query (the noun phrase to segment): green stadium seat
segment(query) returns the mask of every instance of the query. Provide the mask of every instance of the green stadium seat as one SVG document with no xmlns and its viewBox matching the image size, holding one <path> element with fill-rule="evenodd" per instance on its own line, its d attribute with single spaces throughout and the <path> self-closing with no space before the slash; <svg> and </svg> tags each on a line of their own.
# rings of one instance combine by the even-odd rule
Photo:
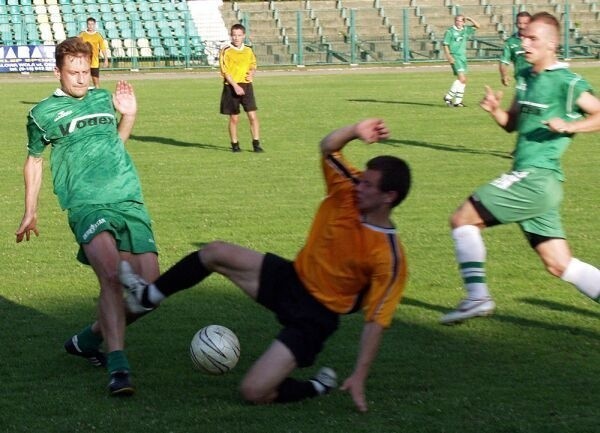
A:
<svg viewBox="0 0 600 433">
<path fill-rule="evenodd" d="M 161 46 L 159 46 L 157 47 L 152 48 L 153 56 L 157 58 L 162 58 L 167 56 L 165 49 Z"/>
</svg>

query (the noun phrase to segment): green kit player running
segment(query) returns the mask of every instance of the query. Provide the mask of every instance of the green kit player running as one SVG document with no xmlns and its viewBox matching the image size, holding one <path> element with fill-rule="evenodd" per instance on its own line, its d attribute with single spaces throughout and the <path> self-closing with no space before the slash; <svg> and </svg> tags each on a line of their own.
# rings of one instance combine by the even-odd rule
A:
<svg viewBox="0 0 600 433">
<path fill-rule="evenodd" d="M 519 72 L 531 66 L 526 60 L 524 55 L 524 51 L 522 47 L 521 38 L 523 32 L 527 27 L 531 19 L 531 13 L 523 11 L 516 15 L 516 22 L 517 32 L 507 39 L 505 42 L 502 54 L 499 61 L 499 70 L 502 84 L 507 87 L 510 83 L 509 68 L 510 64 L 514 63 L 514 77 L 516 78 Z"/>
<path fill-rule="evenodd" d="M 512 171 L 477 189 L 473 195 L 461 205 L 451 218 L 452 234 L 455 246 L 456 257 L 468 296 L 459 304 L 458 308 L 442 317 L 442 324 L 454 324 L 473 317 L 489 315 L 496 309 L 486 285 L 484 265 L 486 252 L 481 233 L 482 229 L 500 224 L 517 223 L 551 274 L 574 285 L 589 298 L 600 301 L 600 270 L 572 256 L 562 227 L 559 209 L 562 200 L 564 175 L 559 160 L 570 143 L 574 133 L 600 131 L 600 100 L 592 95 L 592 88 L 583 78 L 567 69 L 567 64 L 557 62 L 556 52 L 560 39 L 560 26 L 555 17 L 544 11 L 533 16 L 529 25 L 523 34 L 523 46 L 526 60 L 533 66 L 518 74 L 514 101 L 508 111 L 500 109 L 501 93 L 495 93 L 487 86 L 485 96 L 480 105 L 507 132 L 517 131 L 518 135 Z"/>
<path fill-rule="evenodd" d="M 471 18 L 463 15 L 456 15 L 454 25 L 448 29 L 445 33 L 443 41 L 443 47 L 445 56 L 452 68 L 453 73 L 456 77 L 448 92 L 444 97 L 444 102 L 451 107 L 463 107 L 463 99 L 465 91 L 467 79 L 467 65 L 466 48 L 468 39 L 473 36 L 475 32 L 480 26 L 478 22 Z M 465 21 L 471 21 L 472 25 L 466 26 Z"/>
<path fill-rule="evenodd" d="M 107 90 L 90 88 L 92 49 L 90 45 L 79 38 L 68 38 L 56 47 L 56 62 L 55 75 L 60 82 L 60 88 L 31 109 L 27 122 L 28 152 L 24 168 L 25 188 L 25 212 L 16 234 L 16 241 L 29 240 L 32 232 L 38 236 L 37 219 L 38 198 L 42 182 L 43 152 L 48 145 L 52 147 L 51 167 L 54 189 L 62 209 L 67 209 L 69 225 L 80 247 L 77 259 L 91 266 L 99 279 L 100 289 L 98 320 L 65 342 L 65 348 L 68 353 L 86 358 L 97 367 L 107 365 L 110 375 L 109 392 L 114 395 L 129 395 L 135 392 L 130 380 L 130 366 L 124 352 L 124 340 L 126 321 L 136 319 L 131 313 L 127 319 L 118 276 L 118 265 L 121 260 L 127 260 L 149 279 L 158 277 L 159 271 L 155 244 L 149 216 L 144 205 L 138 174 L 124 146 L 133 128 L 137 111 L 137 103 L 131 85 L 123 81 L 118 82 L 113 96 Z M 99 349 L 102 341 L 106 342 L 107 356 Z M 121 116 L 117 121 L 117 111 Z"/>
</svg>

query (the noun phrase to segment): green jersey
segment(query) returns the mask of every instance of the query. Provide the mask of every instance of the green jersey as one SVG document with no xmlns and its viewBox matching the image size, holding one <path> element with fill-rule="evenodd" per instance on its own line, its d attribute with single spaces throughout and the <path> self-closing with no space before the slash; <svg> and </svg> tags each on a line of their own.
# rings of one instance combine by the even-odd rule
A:
<svg viewBox="0 0 600 433">
<path fill-rule="evenodd" d="M 508 65 L 512 62 L 514 65 L 514 75 L 516 79 L 516 77 L 520 71 L 531 66 L 526 60 L 524 56 L 524 51 L 521 44 L 521 40 L 517 32 L 515 34 L 508 38 L 505 42 L 502 54 L 500 58 L 500 62 Z"/>
<path fill-rule="evenodd" d="M 457 56 L 466 57 L 466 52 L 467 42 L 470 37 L 475 33 L 476 29 L 474 26 L 465 26 L 461 29 L 459 29 L 455 26 L 452 26 L 446 31 L 444 36 L 443 45 L 447 45 L 452 56 Z"/>
<path fill-rule="evenodd" d="M 554 133 L 543 123 L 553 118 L 561 118 L 568 122 L 582 117 L 584 113 L 577 105 L 577 100 L 583 92 L 592 92 L 591 86 L 580 76 L 570 71 L 565 63 L 558 63 L 540 73 L 535 73 L 530 67 L 517 74 L 516 94 L 519 110 L 517 127 L 518 135 L 514 159 L 513 170 L 524 171 L 529 167 L 535 167 L 553 170 L 561 181 L 565 179 L 561 166 L 560 159 L 570 143 L 571 139 L 571 134 Z"/>
<path fill-rule="evenodd" d="M 92 89 L 81 99 L 73 98 L 58 88 L 53 95 L 34 106 L 29 113 L 27 125 L 29 155 L 39 157 L 48 144 L 52 147 L 50 161 L 54 190 L 63 209 L 68 209 L 81 205 L 118 203 L 128 201 L 143 202 L 141 187 L 136 169 L 118 134 L 116 114 L 112 101 L 112 95 L 106 89 Z"/>
</svg>

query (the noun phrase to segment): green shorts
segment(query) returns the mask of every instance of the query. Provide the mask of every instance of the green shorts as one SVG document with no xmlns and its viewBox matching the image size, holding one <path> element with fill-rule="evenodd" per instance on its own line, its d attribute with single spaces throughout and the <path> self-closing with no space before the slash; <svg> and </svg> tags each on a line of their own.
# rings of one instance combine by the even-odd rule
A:
<svg viewBox="0 0 600 433">
<path fill-rule="evenodd" d="M 453 55 L 454 61 L 455 62 L 451 65 L 454 75 L 458 75 L 459 73 L 466 74 L 468 69 L 467 66 L 467 61 L 466 57 L 456 55 Z"/>
<path fill-rule="evenodd" d="M 478 188 L 473 195 L 473 200 L 478 201 L 501 223 L 518 223 L 524 232 L 535 234 L 550 238 L 565 238 L 560 216 L 559 210 L 563 197 L 563 190 L 562 183 L 551 169 L 530 168 L 523 171 L 514 171 L 506 173 L 489 183 Z"/>
<path fill-rule="evenodd" d="M 110 232 L 116 241 L 118 250 L 138 254 L 150 252 L 157 253 L 150 217 L 144 205 L 140 203 L 130 201 L 121 203 L 97 205 L 83 205 L 68 210 L 68 217 L 69 225 L 80 247 L 76 258 L 85 265 L 89 263 L 81 246 L 90 242 L 95 236 L 104 231 Z"/>
</svg>

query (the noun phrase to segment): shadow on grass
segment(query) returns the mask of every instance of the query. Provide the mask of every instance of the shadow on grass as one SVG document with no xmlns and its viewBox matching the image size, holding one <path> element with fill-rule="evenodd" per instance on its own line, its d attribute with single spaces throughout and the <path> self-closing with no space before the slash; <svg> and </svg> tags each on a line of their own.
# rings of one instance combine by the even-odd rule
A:
<svg viewBox="0 0 600 433">
<path fill-rule="evenodd" d="M 382 142 L 382 144 L 397 147 L 401 145 L 420 147 L 449 152 L 456 152 L 472 154 L 489 155 L 505 159 L 511 159 L 510 154 L 505 151 L 488 150 L 490 151 L 469 148 L 459 145 L 455 146 L 443 144 L 438 144 L 413 140 L 392 139 L 388 139 Z"/>
<path fill-rule="evenodd" d="M 565 332 L 574 335 L 584 336 L 589 339 L 600 340 L 600 334 L 580 327 L 569 326 L 559 323 L 550 323 L 529 319 L 525 317 L 513 316 L 496 312 L 492 316 L 485 318 L 478 318 L 470 320 L 490 320 L 529 328 L 561 332 Z M 599 314 L 582 309 L 561 304 L 555 302 L 530 298 L 524 298 L 519 301 L 557 311 L 571 312 L 593 318 L 600 318 Z M 421 301 L 404 297 L 401 304 L 425 309 L 443 314 L 449 312 L 451 308 L 431 304 Z M 461 326 L 459 324 L 454 326 Z"/>
<path fill-rule="evenodd" d="M 564 312 L 569 313 L 573 313 L 595 319 L 600 319 L 600 312 L 596 312 L 572 306 L 559 303 L 552 301 L 542 299 L 530 298 L 522 298 L 518 301 L 528 304 L 542 307 L 550 310 Z"/>
<path fill-rule="evenodd" d="M 135 141 L 154 143 L 163 144 L 172 146 L 187 147 L 193 147 L 212 150 L 230 152 L 230 148 L 228 147 L 211 145 L 211 144 L 196 143 L 181 141 L 170 138 L 161 137 L 153 136 L 145 136 L 131 135 L 129 140 L 137 140 Z"/>
<path fill-rule="evenodd" d="M 388 100 L 368 99 L 348 99 L 349 102 L 361 102 L 376 103 L 393 104 L 404 105 L 419 106 L 434 107 L 438 107 L 448 109 L 446 105 L 438 104 L 426 103 L 407 101 Z"/>
</svg>

